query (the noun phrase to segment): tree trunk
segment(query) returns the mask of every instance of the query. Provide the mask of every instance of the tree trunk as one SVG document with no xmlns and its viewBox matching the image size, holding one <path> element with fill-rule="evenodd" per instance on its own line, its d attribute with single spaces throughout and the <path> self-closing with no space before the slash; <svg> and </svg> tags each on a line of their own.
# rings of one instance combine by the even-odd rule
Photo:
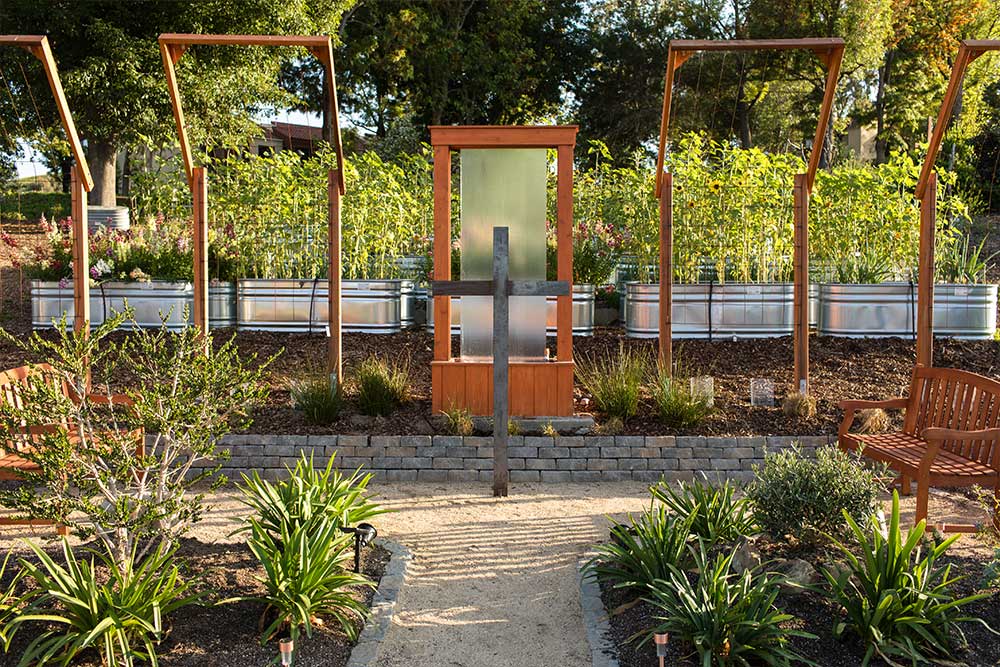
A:
<svg viewBox="0 0 1000 667">
<path fill-rule="evenodd" d="M 890 80 L 891 68 L 894 57 L 894 50 L 889 50 L 885 55 L 884 64 L 878 71 L 879 78 L 875 104 L 876 118 L 875 157 L 876 164 L 884 164 L 888 156 L 885 122 L 886 93 Z"/>
<path fill-rule="evenodd" d="M 89 140 L 87 159 L 94 181 L 94 188 L 89 197 L 89 204 L 103 206 L 116 206 L 116 161 L 117 153 L 116 146 L 110 142 Z"/>
<path fill-rule="evenodd" d="M 742 149 L 748 149 L 752 148 L 752 137 L 750 125 L 750 106 L 745 98 L 745 83 L 742 78 L 739 83 L 737 105 L 736 113 L 738 118 L 740 140 Z"/>
</svg>

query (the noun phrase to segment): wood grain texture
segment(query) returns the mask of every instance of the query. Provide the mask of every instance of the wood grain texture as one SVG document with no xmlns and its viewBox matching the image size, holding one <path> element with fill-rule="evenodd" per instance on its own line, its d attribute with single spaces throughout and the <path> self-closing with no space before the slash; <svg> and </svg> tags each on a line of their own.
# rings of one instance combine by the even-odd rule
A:
<svg viewBox="0 0 1000 667">
<path fill-rule="evenodd" d="M 931 172 L 920 203 L 920 239 L 918 268 L 916 354 L 916 363 L 929 367 L 933 365 L 933 315 L 935 248 L 937 178 L 935 173 Z"/>
<path fill-rule="evenodd" d="M 673 274 L 672 261 L 672 198 L 673 190 L 671 173 L 664 173 L 663 188 L 658 195 L 660 220 L 659 231 L 659 300 L 660 304 L 658 325 L 659 331 L 659 343 L 658 361 L 660 368 L 672 375 L 672 278 Z"/>
<path fill-rule="evenodd" d="M 511 385 L 509 362 L 509 293 L 507 287 L 509 276 L 509 229 L 505 227 L 494 227 L 493 232 L 492 297 L 493 317 L 492 350 L 494 362 L 492 372 L 493 378 L 494 456 L 493 489 L 494 496 L 504 496 L 508 495 L 509 474 L 507 457 L 509 406 L 509 389 Z"/>
<path fill-rule="evenodd" d="M 449 146 L 436 146 L 434 150 L 433 180 L 434 184 L 434 208 L 433 277 L 435 281 L 447 281 L 452 279 L 451 272 L 451 154 Z M 434 294 L 434 321 L 445 325 L 435 327 L 434 336 L 434 360 L 443 361 L 451 358 L 451 335 L 449 323 L 451 322 L 451 298 Z"/>
<path fill-rule="evenodd" d="M 574 144 L 559 145 L 557 156 L 557 279 L 567 285 L 565 294 L 557 297 L 557 359 L 561 361 L 572 361 L 573 356 L 572 323 L 573 239 L 573 166 Z"/>
<path fill-rule="evenodd" d="M 342 279 L 341 242 L 341 190 L 342 178 L 332 169 L 328 174 L 328 274 L 329 278 L 328 289 L 328 324 L 329 328 L 328 373 L 334 387 L 343 387 L 342 351 L 342 324 L 341 301 Z"/>
<path fill-rule="evenodd" d="M 432 146 L 446 146 L 453 150 L 470 148 L 556 148 L 560 146 L 575 145 L 578 126 L 465 126 L 429 126 Z"/>
<path fill-rule="evenodd" d="M 208 189 L 207 170 L 203 167 L 194 167 L 191 185 L 193 207 L 192 211 L 193 253 L 193 322 L 203 333 L 207 333 L 209 328 L 208 289 L 209 285 L 208 268 Z"/>
<path fill-rule="evenodd" d="M 89 333 L 91 317 L 90 304 L 89 247 L 87 192 L 79 174 L 74 170 L 71 175 L 71 203 L 73 246 L 72 250 L 74 266 L 73 274 L 74 296 L 74 331 Z"/>
<path fill-rule="evenodd" d="M 807 395 L 809 391 L 809 298 L 808 294 L 809 280 L 809 247 L 808 234 L 809 200 L 808 174 L 796 174 L 794 181 L 793 231 L 794 237 L 794 246 L 793 269 L 794 277 L 793 306 L 794 310 L 793 323 L 794 375 L 795 383 L 794 390 Z"/>
</svg>

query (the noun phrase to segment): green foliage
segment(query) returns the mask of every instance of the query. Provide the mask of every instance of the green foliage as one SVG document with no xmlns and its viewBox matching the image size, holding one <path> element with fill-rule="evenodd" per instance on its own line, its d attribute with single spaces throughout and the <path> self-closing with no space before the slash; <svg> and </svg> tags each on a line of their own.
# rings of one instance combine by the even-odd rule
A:
<svg viewBox="0 0 1000 667">
<path fill-rule="evenodd" d="M 650 488 L 653 498 L 661 503 L 673 514 L 683 519 L 692 518 L 691 531 L 708 545 L 731 542 L 757 532 L 751 503 L 745 498 L 737 498 L 735 486 L 727 479 L 720 485 L 712 485 L 705 479 L 696 479 L 689 483 L 681 482 L 675 487 L 663 480 Z"/>
<path fill-rule="evenodd" d="M 996 548 L 992 557 L 986 565 L 984 569 L 983 578 L 981 584 L 983 588 L 1000 588 L 1000 548 Z"/>
<path fill-rule="evenodd" d="M 691 530 L 695 515 L 684 518 L 669 514 L 664 506 L 660 505 L 652 507 L 637 517 L 629 516 L 630 524 L 615 524 L 610 531 L 611 541 L 600 545 L 596 549 L 597 553 L 585 566 L 586 571 L 592 573 L 599 581 L 611 583 L 615 588 L 629 588 L 643 594 L 659 580 L 669 579 L 672 566 L 682 571 L 688 568 L 692 561 L 689 546 L 692 540 Z"/>
<path fill-rule="evenodd" d="M 937 280 L 948 283 L 969 284 L 984 284 L 987 280 L 987 267 L 993 263 L 997 253 L 984 257 L 985 238 L 978 246 L 970 246 L 970 240 L 968 235 L 958 235 L 941 250 L 936 250 L 936 276 Z"/>
<path fill-rule="evenodd" d="M 763 464 L 754 467 L 755 479 L 747 489 L 747 497 L 752 501 L 755 520 L 760 528 L 778 541 L 789 535 L 802 542 L 813 543 L 823 540 L 826 535 L 841 535 L 849 528 L 843 519 L 845 513 L 860 523 L 878 510 L 880 493 L 885 490 L 886 471 L 865 467 L 857 457 L 842 451 L 834 445 L 816 449 L 815 458 L 803 456 L 798 447 L 767 455 Z"/>
<path fill-rule="evenodd" d="M 13 622 L 34 599 L 35 593 L 29 591 L 19 596 L 17 592 L 18 586 L 24 575 L 24 570 L 19 569 L 8 575 L 7 568 L 11 558 L 11 553 L 8 553 L 0 564 L 0 653 L 6 652 L 9 646 L 17 627 Z"/>
<path fill-rule="evenodd" d="M 277 538 L 254 517 L 249 522 L 250 534 L 246 543 L 262 565 L 265 575 L 262 581 L 266 589 L 266 595 L 248 599 L 264 603 L 276 616 L 262 632 L 261 642 L 265 643 L 286 627 L 294 641 L 304 627 L 307 636 L 311 637 L 315 618 L 323 616 L 332 617 L 351 640 L 357 636 L 356 618 L 365 618 L 368 609 L 351 595 L 350 587 L 373 585 L 367 578 L 344 569 L 344 563 L 353 551 L 353 536 L 341 532 L 337 522 L 324 519 L 296 525 L 283 524 Z"/>
<path fill-rule="evenodd" d="M 103 664 L 109 667 L 130 667 L 134 664 L 147 662 L 157 666 L 156 646 L 166 633 L 166 619 L 178 609 L 198 602 L 201 596 L 189 593 L 190 585 L 180 579 L 178 566 L 174 562 L 174 550 L 161 546 L 145 558 L 123 572 L 110 554 L 92 550 L 90 561 L 78 560 L 65 539 L 61 542 L 66 567 L 58 564 L 38 546 L 28 543 L 41 565 L 22 559 L 20 563 L 26 577 L 30 578 L 39 591 L 37 598 L 29 601 L 24 612 L 12 621 L 17 628 L 26 623 L 43 623 L 21 657 L 19 665 L 46 664 L 71 665 L 84 650 L 92 649 L 99 652 Z"/>
<path fill-rule="evenodd" d="M 680 376 L 676 373 L 672 376 L 663 368 L 657 367 L 651 383 L 652 398 L 660 421 L 666 426 L 676 429 L 686 429 L 697 425 L 714 411 L 708 397 L 702 396 L 692 391 L 689 378 Z"/>
<path fill-rule="evenodd" d="M 601 355 L 585 355 L 578 359 L 576 366 L 576 376 L 585 391 L 591 394 L 595 408 L 606 416 L 618 418 L 624 422 L 637 413 L 642 387 L 650 364 L 648 352 L 621 343 L 618 352 Z"/>
<path fill-rule="evenodd" d="M 336 420 L 340 413 L 343 403 L 343 394 L 340 388 L 335 389 L 331 387 L 330 376 L 322 372 L 315 372 L 293 380 L 288 384 L 292 403 L 295 408 L 302 411 L 309 422 L 317 424 L 329 424 Z"/>
<path fill-rule="evenodd" d="M 409 359 L 394 363 L 377 356 L 370 356 L 361 363 L 355 373 L 355 378 L 359 408 L 363 414 L 375 416 L 388 416 L 396 407 L 409 400 L 410 382 Z"/>
<path fill-rule="evenodd" d="M 289 470 L 289 479 L 274 483 L 264 480 L 254 470 L 249 477 L 244 473 L 241 502 L 254 512 L 253 519 L 259 529 L 267 533 L 273 542 L 280 545 L 282 536 L 294 534 L 301 528 L 309 529 L 323 523 L 330 523 L 336 527 L 352 526 L 385 512 L 365 494 L 372 475 L 361 473 L 360 469 L 347 477 L 334 467 L 333 455 L 324 469 L 316 469 L 311 458 L 307 459 L 303 453 L 293 470 Z M 250 530 L 249 524 L 242 529 Z"/>
<path fill-rule="evenodd" d="M 27 222 L 39 221 L 43 216 L 50 220 L 62 218 L 69 215 L 71 211 L 70 198 L 69 193 L 55 192 L 21 192 L 17 191 L 5 192 L 0 186 L 0 219 L 7 221 L 13 220 Z"/>
<path fill-rule="evenodd" d="M 64 522 L 85 537 L 95 537 L 105 544 L 120 569 L 127 569 L 132 558 L 142 558 L 160 542 L 172 543 L 202 516 L 206 489 L 192 487 L 218 473 L 216 444 L 225 433 L 250 425 L 250 411 L 261 403 L 268 388 L 263 378 L 270 361 L 242 354 L 232 338 L 215 346 L 212 354 L 205 354 L 205 340 L 197 328 L 190 326 L 176 333 L 165 329 L 137 330 L 119 343 L 109 337 L 130 314 L 112 316 L 89 334 L 68 331 L 61 321 L 54 336 L 34 334 L 24 339 L 0 328 L 0 339 L 22 350 L 28 358 L 44 360 L 53 367 L 45 382 L 33 382 L 25 389 L 22 405 L 0 404 L 0 427 L 19 430 L 25 425 L 50 425 L 21 456 L 40 466 L 40 472 L 24 474 L 29 483 L 2 494 L 3 503 L 30 515 Z M 111 395 L 110 381 L 126 367 L 130 381 L 124 397 Z M 69 400 L 61 387 L 70 386 L 79 400 Z M 142 429 L 152 437 L 142 450 Z"/>
<path fill-rule="evenodd" d="M 951 564 L 942 565 L 938 562 L 959 536 L 955 535 L 925 550 L 922 546 L 926 525 L 923 520 L 902 535 L 898 494 L 894 492 L 888 527 L 883 527 L 877 516 L 871 516 L 865 528 L 844 510 L 844 517 L 859 548 L 855 550 L 835 541 L 848 567 L 839 572 L 823 569 L 831 601 L 843 610 L 845 616 L 834 625 L 834 635 L 840 637 L 849 631 L 858 636 L 866 646 L 864 667 L 877 655 L 891 664 L 902 661 L 914 664 L 952 659 L 965 640 L 960 623 L 984 621 L 962 615 L 962 607 L 987 595 L 979 594 L 956 599 L 950 589 L 960 578 L 951 576 Z"/>
<path fill-rule="evenodd" d="M 454 435 L 471 435 L 474 427 L 471 411 L 466 408 L 463 408 L 452 403 L 442 413 L 445 419 L 446 429 L 449 434 Z"/>
<path fill-rule="evenodd" d="M 809 661 L 795 652 L 789 644 L 791 637 L 816 638 L 808 633 L 784 628 L 794 618 L 778 610 L 775 605 L 779 590 L 778 582 L 765 573 L 747 570 L 740 575 L 732 570 L 733 553 L 721 553 L 710 561 L 703 546 L 699 546 L 695 559 L 698 575 L 696 579 L 673 565 L 668 565 L 669 574 L 651 585 L 646 599 L 655 609 L 657 626 L 644 634 L 647 641 L 655 633 L 669 633 L 672 639 L 678 639 L 691 646 L 703 667 L 736 665 L 743 666 L 759 664 L 780 666 Z"/>
</svg>

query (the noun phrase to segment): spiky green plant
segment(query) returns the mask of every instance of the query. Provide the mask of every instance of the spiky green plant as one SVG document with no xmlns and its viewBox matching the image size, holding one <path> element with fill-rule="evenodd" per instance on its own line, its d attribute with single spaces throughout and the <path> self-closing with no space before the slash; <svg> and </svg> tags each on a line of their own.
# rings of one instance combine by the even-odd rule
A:
<svg viewBox="0 0 1000 667">
<path fill-rule="evenodd" d="M 666 482 L 662 481 L 650 488 L 653 498 L 660 502 L 673 514 L 683 518 L 692 517 L 691 532 L 711 545 L 730 542 L 757 532 L 751 504 L 745 497 L 737 497 L 736 488 L 728 479 L 719 485 L 713 485 L 704 478 L 696 478 L 690 483 L 680 482 L 676 487 Z"/>
</svg>

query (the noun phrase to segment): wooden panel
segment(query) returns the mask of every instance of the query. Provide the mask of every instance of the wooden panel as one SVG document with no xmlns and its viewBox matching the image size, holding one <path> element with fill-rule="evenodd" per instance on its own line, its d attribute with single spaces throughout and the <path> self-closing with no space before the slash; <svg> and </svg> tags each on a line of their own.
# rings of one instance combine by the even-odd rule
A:
<svg viewBox="0 0 1000 667">
<path fill-rule="evenodd" d="M 659 232 L 659 299 L 660 303 L 658 328 L 659 332 L 659 343 L 658 364 L 668 373 L 672 373 L 672 278 L 673 274 L 672 263 L 672 174 L 666 172 L 663 176 L 664 189 L 659 192 L 660 227 Z"/>
<path fill-rule="evenodd" d="M 570 294 L 557 297 L 557 360 L 562 361 L 573 361 L 572 312 L 573 246 L 573 160 L 574 145 L 559 145 L 557 162 L 557 280 L 569 282 Z"/>
<path fill-rule="evenodd" d="M 208 290 L 209 285 L 208 270 L 208 189 L 206 168 L 197 166 L 193 171 L 191 184 L 193 207 L 192 223 L 193 227 L 193 302 L 193 322 L 203 333 L 207 333 L 209 325 Z"/>
<path fill-rule="evenodd" d="M 568 416 L 573 414 L 573 376 L 574 364 L 570 362 L 514 362 L 509 365 L 510 373 L 510 416 Z M 432 381 L 432 409 L 436 414 L 449 407 L 452 402 L 456 406 L 468 409 L 474 414 L 480 416 L 493 415 L 492 363 L 487 361 L 431 361 Z M 544 393 L 544 398 L 540 398 L 539 389 Z"/>
<path fill-rule="evenodd" d="M 328 194 L 328 321 L 329 330 L 328 374 L 335 383 L 335 387 L 341 387 L 343 382 L 342 355 L 342 324 L 341 301 L 342 274 L 341 251 L 341 194 L 343 179 L 336 171 L 330 170 L 328 174 L 327 190 Z"/>
<path fill-rule="evenodd" d="M 464 125 L 462 126 L 429 126 L 431 145 L 448 147 L 453 150 L 468 148 L 529 148 L 533 147 L 552 148 L 575 144 L 578 126 L 482 126 Z"/>
<path fill-rule="evenodd" d="M 434 149 L 434 216 L 433 275 L 435 281 L 451 280 L 451 155 L 448 146 L 439 146 Z M 434 333 L 434 360 L 442 362 L 451 358 L 451 306 L 450 297 L 434 296 L 434 320 L 437 324 Z"/>
</svg>

